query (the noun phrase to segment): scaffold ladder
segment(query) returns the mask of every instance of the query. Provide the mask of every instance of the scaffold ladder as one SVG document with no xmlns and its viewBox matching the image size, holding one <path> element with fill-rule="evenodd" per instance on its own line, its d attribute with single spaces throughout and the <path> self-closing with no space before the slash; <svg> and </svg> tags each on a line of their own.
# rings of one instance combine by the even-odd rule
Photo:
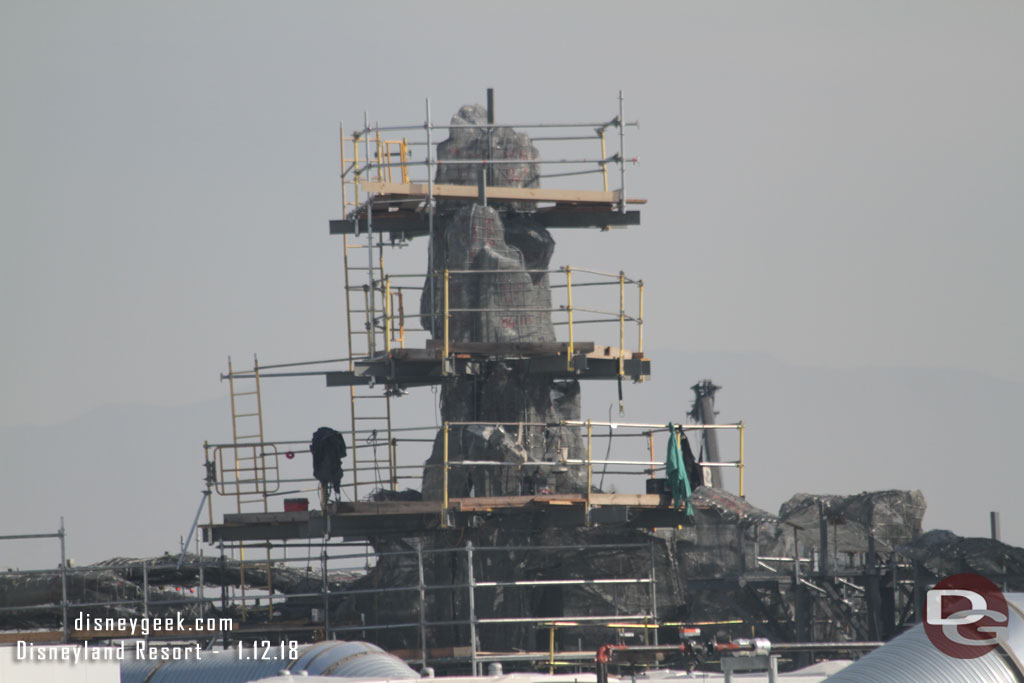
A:
<svg viewBox="0 0 1024 683">
<path fill-rule="evenodd" d="M 232 420 L 232 452 L 226 461 L 221 453 L 221 481 L 223 487 L 234 489 L 237 511 L 242 512 L 245 507 L 255 507 L 265 512 L 269 510 L 268 495 L 279 488 L 279 465 L 276 447 L 266 445 L 264 440 L 259 368 L 258 360 L 254 353 L 252 372 L 235 375 L 230 355 L 228 359 L 228 375 Z M 239 547 L 240 583 L 242 618 L 246 618 L 246 560 L 244 547 Z M 271 555 L 268 547 L 265 562 L 267 585 L 256 587 L 272 593 L 271 576 Z M 268 601 L 268 619 L 273 620 L 272 603 Z M 233 467 L 225 466 L 233 462 Z"/>
<path fill-rule="evenodd" d="M 253 371 L 235 375 L 231 358 L 228 358 L 228 378 L 232 416 L 232 452 L 222 456 L 221 469 L 222 484 L 228 493 L 234 493 L 237 512 L 254 507 L 267 511 L 267 495 L 278 487 L 278 464 L 275 449 L 264 447 L 261 392 L 258 360 L 254 357 Z"/>
<path fill-rule="evenodd" d="M 378 245 L 354 243 L 344 236 L 345 301 L 346 309 L 349 371 L 355 371 L 357 360 L 382 356 L 387 353 L 389 332 L 390 302 L 383 281 L 383 249 Z M 353 499 L 359 500 L 361 485 L 366 493 L 375 488 L 397 488 L 395 441 L 392 435 L 391 408 L 391 395 L 385 386 L 375 389 L 373 384 L 349 386 L 351 428 L 349 445 L 352 479 Z M 373 249 L 379 250 L 375 264 Z M 370 250 L 368 257 L 362 260 L 366 250 Z M 356 273 L 364 273 L 365 277 L 356 277 Z M 368 265 L 358 266 L 359 261 Z M 358 259 L 355 254 L 362 251 Z"/>
</svg>

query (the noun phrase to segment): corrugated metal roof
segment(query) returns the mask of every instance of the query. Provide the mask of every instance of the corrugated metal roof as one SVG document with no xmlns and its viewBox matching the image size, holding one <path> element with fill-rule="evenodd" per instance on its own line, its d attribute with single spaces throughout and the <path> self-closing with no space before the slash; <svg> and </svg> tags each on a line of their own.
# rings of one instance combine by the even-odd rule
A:
<svg viewBox="0 0 1024 683">
<path fill-rule="evenodd" d="M 1018 683 L 1024 680 L 1017 672 L 1024 645 L 1024 594 L 1017 593 L 1005 595 L 1010 609 L 1009 633 L 1005 642 L 1001 647 L 975 659 L 959 659 L 946 655 L 934 646 L 928 638 L 920 623 L 838 673 L 826 679 L 825 683 Z"/>
<path fill-rule="evenodd" d="M 304 671 L 313 674 L 336 677 L 365 677 L 399 679 L 419 678 L 418 674 L 401 660 L 372 644 L 360 642 L 327 641 L 299 647 L 299 656 L 294 660 L 280 658 L 280 651 L 272 647 L 266 658 L 252 659 L 251 647 L 241 651 L 234 649 L 217 652 L 202 652 L 202 659 L 154 661 L 126 660 L 121 667 L 121 683 L 174 683 L 179 681 L 193 683 L 246 683 L 263 678 L 273 677 L 286 670 L 294 674 Z"/>
</svg>

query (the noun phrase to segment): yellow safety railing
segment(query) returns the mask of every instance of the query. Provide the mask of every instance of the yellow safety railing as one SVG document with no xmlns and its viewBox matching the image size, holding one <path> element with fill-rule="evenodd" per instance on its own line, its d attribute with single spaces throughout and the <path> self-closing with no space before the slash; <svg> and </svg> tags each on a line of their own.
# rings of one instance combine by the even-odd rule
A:
<svg viewBox="0 0 1024 683">
<path fill-rule="evenodd" d="M 442 426 L 443 439 L 441 520 L 442 525 L 446 525 L 450 501 L 449 477 L 452 467 L 553 467 L 578 466 L 586 468 L 585 508 L 588 520 L 593 500 L 593 478 L 595 462 L 593 456 L 594 427 L 601 427 L 610 430 L 601 438 L 628 437 L 646 438 L 651 447 L 651 459 L 605 459 L 598 461 L 597 465 L 605 468 L 609 465 L 640 468 L 637 473 L 644 479 L 646 474 L 653 477 L 656 470 L 664 469 L 665 465 L 654 460 L 653 435 L 659 432 L 669 433 L 666 424 L 629 423 L 585 420 L 568 420 L 557 423 L 507 422 L 444 422 Z M 449 451 L 450 441 L 450 432 L 453 427 L 466 427 L 471 425 L 514 427 L 520 429 L 531 427 L 545 428 L 562 427 L 577 427 L 585 430 L 586 446 L 585 457 L 566 458 L 550 461 L 529 461 L 525 463 L 508 463 L 504 462 L 451 460 Z M 704 468 L 721 468 L 736 469 L 738 473 L 738 495 L 745 498 L 745 424 L 741 421 L 736 423 L 707 425 L 703 424 L 675 424 L 681 431 L 729 430 L 738 432 L 738 450 L 737 459 L 732 461 L 699 463 Z"/>
<path fill-rule="evenodd" d="M 443 163 L 452 163 L 494 169 L 506 164 L 531 164 L 543 180 L 590 175 L 600 175 L 600 183 L 587 183 L 609 193 L 609 165 L 618 166 L 620 199 L 616 202 L 623 211 L 625 204 L 624 166 L 637 163 L 637 158 L 626 154 L 623 132 L 625 127 L 639 127 L 637 122 L 627 122 L 622 119 L 621 100 L 618 116 L 602 122 L 518 124 L 508 123 L 509 127 L 529 135 L 535 143 L 556 143 L 565 157 L 542 157 L 526 160 L 498 158 L 486 153 L 483 158 L 440 159 L 438 153 L 439 145 L 451 132 L 451 126 L 432 122 L 428 116 L 427 122 L 410 125 L 391 125 L 382 127 L 364 119 L 362 127 L 347 134 L 343 125 L 339 131 L 342 189 L 343 218 L 349 218 L 373 197 L 361 187 L 367 182 L 394 184 L 409 184 L 430 183 Z M 608 130 L 618 131 L 618 150 L 608 150 Z M 414 146 L 423 150 L 416 160 L 412 159 L 411 150 Z"/>
<path fill-rule="evenodd" d="M 340 131 L 340 150 L 342 174 L 342 200 L 343 214 L 348 215 L 349 211 L 361 205 L 360 186 L 363 181 L 370 180 L 391 183 L 398 182 L 405 184 L 410 182 L 409 168 L 410 164 L 409 149 L 409 141 L 405 138 L 399 140 L 382 138 L 380 130 L 374 130 L 372 136 L 368 134 L 345 135 L 343 127 Z"/>
<path fill-rule="evenodd" d="M 237 497 L 243 499 L 249 497 L 265 499 L 265 496 L 275 493 L 280 489 L 279 473 L 280 469 L 277 447 L 273 445 L 240 443 L 231 445 L 224 445 L 213 448 L 213 456 L 217 466 L 217 473 L 215 489 L 219 495 Z M 252 451 L 245 455 L 246 450 Z M 225 459 L 225 453 L 229 454 Z"/>
<path fill-rule="evenodd" d="M 616 324 L 618 328 L 618 347 L 616 351 L 619 377 L 625 377 L 626 343 L 626 333 L 628 325 L 635 325 L 637 342 L 636 355 L 642 358 L 643 348 L 643 281 L 627 277 L 623 272 L 615 274 L 568 266 L 555 270 L 444 270 L 443 275 L 443 295 L 442 318 L 443 355 L 446 365 L 452 349 L 451 322 L 454 315 L 478 313 L 553 314 L 567 316 L 564 321 L 552 320 L 552 326 L 567 326 L 568 343 L 566 357 L 566 369 L 572 371 L 578 336 L 577 329 L 579 325 L 598 323 Z M 551 291 L 565 289 L 565 303 L 549 308 L 514 307 L 468 308 L 453 308 L 451 304 L 451 281 L 453 276 L 464 277 L 491 275 L 495 273 L 565 275 L 565 284 L 550 284 Z M 618 309 L 603 309 L 578 305 L 580 288 L 596 286 L 618 287 Z M 628 287 L 635 287 L 637 292 L 636 311 L 628 311 L 626 305 L 626 291 Z M 577 313 L 583 313 L 594 317 L 581 320 Z M 589 276 L 586 281 L 580 281 L 580 275 Z"/>
</svg>

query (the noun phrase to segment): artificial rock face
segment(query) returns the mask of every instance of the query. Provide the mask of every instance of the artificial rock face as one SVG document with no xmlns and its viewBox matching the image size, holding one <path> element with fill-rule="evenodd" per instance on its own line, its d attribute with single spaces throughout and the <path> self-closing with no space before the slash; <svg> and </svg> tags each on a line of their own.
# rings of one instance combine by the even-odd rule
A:
<svg viewBox="0 0 1024 683">
<path fill-rule="evenodd" d="M 551 376 L 528 372 L 528 360 L 481 360 L 476 374 L 458 376 L 442 387 L 441 419 L 451 422 L 486 422 L 490 425 L 454 426 L 449 433 L 449 461 L 483 460 L 507 463 L 511 466 L 451 468 L 448 494 L 453 497 L 512 495 L 582 491 L 584 476 L 574 467 L 529 464 L 578 458 L 583 444 L 577 429 L 540 426 L 580 417 L 579 386 L 575 381 L 555 381 Z M 551 319 L 551 291 L 547 271 L 555 244 L 548 230 L 530 219 L 531 202 L 479 203 L 475 200 L 447 200 L 438 204 L 434 235 L 429 250 L 432 271 L 452 271 L 449 281 L 449 342 L 554 342 L 555 334 Z M 487 166 L 488 186 L 538 187 L 537 151 L 527 136 L 507 128 L 452 128 L 450 138 L 438 145 L 437 183 L 476 185 L 482 164 L 443 163 L 459 159 L 495 159 L 524 161 Z M 443 339 L 443 281 L 427 282 L 421 301 L 422 324 L 437 340 Z M 425 500 L 442 497 L 443 436 L 439 434 L 424 472 L 422 492 Z M 486 111 L 478 105 L 465 106 L 451 119 L 454 126 L 486 124 Z"/>
</svg>

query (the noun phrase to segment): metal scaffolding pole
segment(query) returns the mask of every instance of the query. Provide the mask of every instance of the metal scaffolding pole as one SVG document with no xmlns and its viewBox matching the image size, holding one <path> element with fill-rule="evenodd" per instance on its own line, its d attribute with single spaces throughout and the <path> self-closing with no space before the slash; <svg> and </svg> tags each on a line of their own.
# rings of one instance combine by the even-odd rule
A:
<svg viewBox="0 0 1024 683">
<path fill-rule="evenodd" d="M 323 617 L 324 633 L 324 638 L 329 639 L 329 597 L 330 593 L 329 589 L 327 569 L 327 554 L 325 549 L 321 556 L 321 580 L 323 596 L 323 605 L 324 613 Z"/>
<path fill-rule="evenodd" d="M 650 606 L 651 616 L 654 624 L 658 624 L 657 598 L 656 581 L 655 548 L 653 539 L 649 542 L 650 554 L 650 572 L 649 576 L 650 588 Z M 658 629 L 654 629 L 654 645 L 659 645 L 658 633 Z"/>
<path fill-rule="evenodd" d="M 426 102 L 426 126 L 427 145 L 426 158 L 428 191 L 427 202 L 429 269 L 428 276 L 430 295 L 430 309 L 431 317 L 430 324 L 432 336 L 436 338 L 436 304 L 435 283 L 437 270 L 436 257 L 436 247 L 434 239 L 434 201 L 433 192 L 434 174 L 432 162 L 432 128 L 430 98 Z"/>
<path fill-rule="evenodd" d="M 623 112 L 623 93 L 620 89 L 618 98 L 619 104 L 618 124 L 619 132 L 619 155 L 620 177 L 620 188 L 619 209 L 622 214 L 626 212 L 625 166 L 624 143 L 624 134 L 625 122 Z"/>
<path fill-rule="evenodd" d="M 417 541 L 416 547 L 418 578 L 419 608 L 419 625 L 421 660 L 422 666 L 425 670 L 427 666 L 427 656 L 425 618 L 425 609 L 426 605 L 425 596 L 425 584 L 423 558 L 423 540 L 421 536 Z"/>
<path fill-rule="evenodd" d="M 143 616 L 144 622 L 149 623 L 149 586 L 148 565 L 148 561 L 143 561 L 142 565 L 143 575 Z M 144 641 L 148 646 L 149 637 L 148 628 L 144 636 Z"/>
<path fill-rule="evenodd" d="M 61 567 L 61 585 L 62 597 L 61 601 L 62 619 L 62 642 L 66 643 L 69 642 L 68 604 L 67 579 L 67 569 L 64 518 L 60 517 L 60 528 L 58 533 L 60 541 Z"/>
<path fill-rule="evenodd" d="M 477 620 L 475 608 L 475 586 L 473 568 L 473 549 L 472 542 L 467 541 L 466 547 L 467 561 L 468 598 L 470 637 L 470 648 L 471 666 L 472 676 L 479 676 L 477 656 Z"/>
</svg>

